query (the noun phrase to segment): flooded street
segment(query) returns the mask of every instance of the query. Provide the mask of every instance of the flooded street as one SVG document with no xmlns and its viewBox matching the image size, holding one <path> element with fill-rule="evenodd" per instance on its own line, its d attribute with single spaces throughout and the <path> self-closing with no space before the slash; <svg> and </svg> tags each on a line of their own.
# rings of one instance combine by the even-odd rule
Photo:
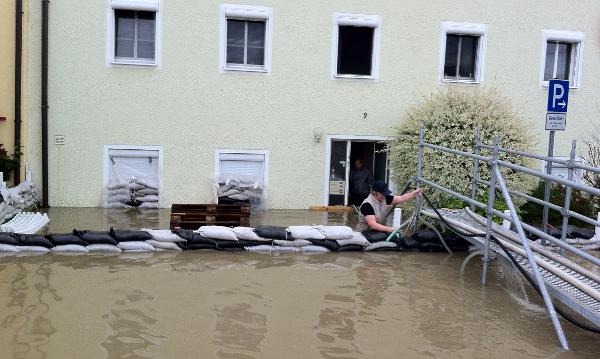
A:
<svg viewBox="0 0 600 359">
<path fill-rule="evenodd" d="M 480 286 L 481 261 L 477 259 L 470 261 L 461 274 L 461 265 L 467 254 L 409 253 L 269 254 L 242 252 L 189 251 L 76 256 L 53 254 L 33 256 L 5 256 L 0 258 L 0 352 L 2 358 L 375 358 L 597 358 L 600 351 L 599 336 L 581 330 L 562 320 L 572 350 L 562 351 L 540 300 L 519 288 L 519 281 L 500 263 L 493 263 L 488 287 Z M 168 227 L 169 211 L 121 212 L 114 209 L 50 209 L 50 232 L 64 232 L 74 229 L 104 229 L 111 225 L 121 228 Z M 251 217 L 252 225 L 267 223 L 274 225 L 354 223 L 351 215 L 318 213 L 306 211 L 271 211 L 266 214 Z"/>
</svg>

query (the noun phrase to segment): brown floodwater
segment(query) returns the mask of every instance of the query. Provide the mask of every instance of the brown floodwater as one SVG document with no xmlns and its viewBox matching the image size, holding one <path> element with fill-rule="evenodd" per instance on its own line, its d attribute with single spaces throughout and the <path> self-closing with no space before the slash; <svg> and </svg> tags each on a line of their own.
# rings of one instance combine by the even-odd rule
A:
<svg viewBox="0 0 600 359">
<path fill-rule="evenodd" d="M 241 252 L 191 251 L 78 256 L 54 254 L 0 257 L 0 358 L 401 358 L 599 358 L 600 336 L 583 331 L 562 320 L 571 349 L 568 353 L 561 349 L 541 302 L 506 264 L 493 262 L 488 286 L 480 286 L 481 261 L 473 259 L 460 272 L 466 253 L 450 255 L 442 253 L 296 253 L 276 254 Z M 50 232 L 64 232 L 74 229 L 103 229 L 111 225 L 121 228 L 168 227 L 169 210 L 139 212 L 95 209 L 50 209 Z M 307 211 L 270 211 L 263 215 L 252 215 L 252 223 L 286 224 L 354 223 L 353 215 L 316 213 Z"/>
</svg>

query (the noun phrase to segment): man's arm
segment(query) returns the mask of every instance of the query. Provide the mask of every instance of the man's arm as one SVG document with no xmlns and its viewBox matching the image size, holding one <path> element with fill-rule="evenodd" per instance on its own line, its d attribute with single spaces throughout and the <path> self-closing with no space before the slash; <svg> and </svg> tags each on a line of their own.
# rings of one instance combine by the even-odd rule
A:
<svg viewBox="0 0 600 359">
<path fill-rule="evenodd" d="M 368 215 L 364 217 L 368 225 L 371 230 L 380 231 L 389 233 L 393 232 L 396 228 L 389 227 L 378 223 L 377 224 L 375 215 Z"/>
<path fill-rule="evenodd" d="M 423 191 L 423 190 L 424 189 L 420 188 L 413 191 L 399 196 L 395 196 L 390 204 L 390 205 L 394 205 L 398 204 L 414 199 L 417 195 Z"/>
</svg>

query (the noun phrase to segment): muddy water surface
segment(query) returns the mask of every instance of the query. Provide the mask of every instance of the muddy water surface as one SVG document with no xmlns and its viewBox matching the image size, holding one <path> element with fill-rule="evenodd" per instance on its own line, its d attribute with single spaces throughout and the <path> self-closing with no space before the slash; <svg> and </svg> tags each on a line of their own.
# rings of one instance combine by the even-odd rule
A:
<svg viewBox="0 0 600 359">
<path fill-rule="evenodd" d="M 559 347 L 550 322 L 538 300 L 526 294 L 502 264 L 493 265 L 489 286 L 483 288 L 479 283 L 481 266 L 478 260 L 470 261 L 461 274 L 460 267 L 466 255 L 404 253 L 272 254 L 194 251 L 171 253 L 69 256 L 54 254 L 34 256 L 5 256 L 0 258 L 0 358 L 368 358 L 598 358 L 600 339 L 564 323 L 572 351 L 564 353 Z M 51 211 L 53 233 L 76 228 L 102 230 L 106 225 L 168 227 L 168 212 L 126 214 L 116 211 L 59 209 Z M 324 216 L 304 211 L 279 211 L 252 218 L 253 223 L 267 222 L 273 224 L 344 223 L 353 219 L 340 215 Z"/>
</svg>

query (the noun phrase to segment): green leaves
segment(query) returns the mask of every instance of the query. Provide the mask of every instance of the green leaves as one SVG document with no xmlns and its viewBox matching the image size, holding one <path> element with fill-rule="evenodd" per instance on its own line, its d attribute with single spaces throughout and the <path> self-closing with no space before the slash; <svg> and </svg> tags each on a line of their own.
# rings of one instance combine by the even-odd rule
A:
<svg viewBox="0 0 600 359">
<path fill-rule="evenodd" d="M 3 172 L 4 179 L 6 180 L 10 179 L 11 172 L 20 165 L 20 157 L 22 154 L 20 150 L 16 148 L 13 154 L 9 155 L 5 148 L 3 144 L 0 144 L 0 172 Z"/>
</svg>

